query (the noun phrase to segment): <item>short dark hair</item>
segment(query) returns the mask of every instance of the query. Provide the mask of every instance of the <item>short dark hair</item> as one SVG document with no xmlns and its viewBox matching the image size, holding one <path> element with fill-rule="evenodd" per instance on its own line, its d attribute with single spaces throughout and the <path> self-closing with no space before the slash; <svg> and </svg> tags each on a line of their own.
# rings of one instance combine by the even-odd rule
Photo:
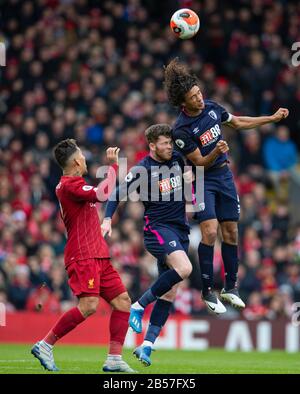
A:
<svg viewBox="0 0 300 394">
<path fill-rule="evenodd" d="M 147 128 L 145 132 L 145 136 L 147 140 L 148 143 L 153 143 L 157 141 L 160 136 L 163 136 L 171 138 L 171 133 L 172 129 L 170 125 L 166 124 L 154 124 Z"/>
<path fill-rule="evenodd" d="M 164 86 L 166 90 L 168 98 L 170 102 L 174 107 L 180 107 L 185 98 L 185 94 L 191 90 L 194 85 L 199 86 L 200 82 L 196 76 L 191 74 L 188 69 L 184 64 L 180 63 L 178 58 L 174 58 L 165 68 L 164 75 L 165 80 L 164 82 Z"/>
<path fill-rule="evenodd" d="M 65 168 L 69 158 L 79 149 L 74 139 L 65 139 L 57 144 L 54 148 L 53 150 L 53 154 L 58 165 L 63 169 Z"/>
</svg>

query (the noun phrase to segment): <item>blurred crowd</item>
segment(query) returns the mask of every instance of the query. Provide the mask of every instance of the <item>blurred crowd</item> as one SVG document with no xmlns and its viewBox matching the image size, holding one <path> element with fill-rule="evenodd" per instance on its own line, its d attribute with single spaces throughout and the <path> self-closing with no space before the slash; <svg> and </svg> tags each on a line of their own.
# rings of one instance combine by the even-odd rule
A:
<svg viewBox="0 0 300 394">
<path fill-rule="evenodd" d="M 279 106 L 290 108 L 290 117 L 277 125 L 268 125 L 244 132 L 224 128 L 224 135 L 230 146 L 230 161 L 241 201 L 239 286 L 241 295 L 248 304 L 243 314 L 248 319 L 273 319 L 291 314 L 291 305 L 300 300 L 300 212 L 299 208 L 300 174 L 298 159 L 300 143 L 300 125 L 298 115 L 300 104 L 300 68 L 291 64 L 291 45 L 300 39 L 300 2 L 277 0 L 205 1 L 103 0 L 6 0 L 1 8 L 0 40 L 5 42 L 7 49 L 7 66 L 0 68 L 0 302 L 6 304 L 8 311 L 23 310 L 57 312 L 67 309 L 76 302 L 69 290 L 63 260 L 65 236 L 54 191 L 61 172 L 52 159 L 51 150 L 57 142 L 67 137 L 75 138 L 85 153 L 89 167 L 88 182 L 97 184 L 96 171 L 103 162 L 106 147 L 118 145 L 131 166 L 148 154 L 143 132 L 151 123 L 174 123 L 177 112 L 168 105 L 163 85 L 163 65 L 176 56 L 186 62 L 200 78 L 204 95 L 218 102 L 233 114 L 256 116 L 273 113 Z M 128 202 L 120 207 L 114 218 L 114 232 L 109 241 L 113 263 L 119 271 L 134 301 L 157 276 L 155 260 L 145 252 L 143 245 L 143 209 L 139 203 Z M 173 310 L 186 315 L 206 315 L 206 310 L 201 299 L 201 282 L 197 259 L 197 249 L 201 234 L 192 219 L 190 254 L 194 267 L 191 277 L 181 285 Z M 198 34 L 193 40 L 181 41 L 169 30 L 168 21 L 174 10 L 185 6 L 192 7 L 201 17 L 201 26 Z M 215 248 L 214 266 L 216 289 L 221 290 L 224 277 L 219 241 Z M 239 312 L 229 309 L 227 316 L 234 318 Z"/>
</svg>

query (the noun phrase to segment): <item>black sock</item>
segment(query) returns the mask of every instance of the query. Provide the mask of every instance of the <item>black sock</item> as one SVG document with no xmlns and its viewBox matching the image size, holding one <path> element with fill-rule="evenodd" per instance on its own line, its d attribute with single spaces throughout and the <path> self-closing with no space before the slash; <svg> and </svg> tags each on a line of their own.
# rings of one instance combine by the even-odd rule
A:
<svg viewBox="0 0 300 394">
<path fill-rule="evenodd" d="M 150 321 L 146 336 L 145 335 L 145 340 L 147 340 L 153 343 L 154 343 L 156 339 L 159 335 L 168 318 L 170 311 L 171 308 L 173 303 L 162 299 L 158 299 L 155 304 L 150 317 Z"/>
<path fill-rule="evenodd" d="M 181 276 L 173 269 L 169 269 L 161 275 L 159 277 L 149 290 L 146 291 L 138 301 L 141 306 L 145 307 L 156 299 L 169 291 L 176 284 L 183 280 Z"/>
<path fill-rule="evenodd" d="M 204 296 L 207 294 L 209 289 L 213 288 L 213 262 L 214 246 L 207 245 L 202 243 L 200 243 L 198 249 L 198 253 L 201 272 L 202 281 L 203 287 L 202 292 Z"/>
<path fill-rule="evenodd" d="M 237 245 L 233 245 L 222 242 L 222 256 L 224 264 L 225 270 L 225 290 L 229 290 L 234 288 L 236 286 L 238 269 L 238 249 Z"/>
</svg>

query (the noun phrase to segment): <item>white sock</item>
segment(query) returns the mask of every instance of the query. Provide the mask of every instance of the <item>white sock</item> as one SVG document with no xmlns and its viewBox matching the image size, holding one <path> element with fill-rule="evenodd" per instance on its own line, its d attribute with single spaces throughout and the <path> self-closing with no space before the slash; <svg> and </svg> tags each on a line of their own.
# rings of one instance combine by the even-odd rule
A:
<svg viewBox="0 0 300 394">
<path fill-rule="evenodd" d="M 122 355 L 114 355 L 108 354 L 107 359 L 110 360 L 120 360 L 122 359 Z"/>
<path fill-rule="evenodd" d="M 134 309 L 140 310 L 144 310 L 144 306 L 143 308 L 138 302 L 136 302 L 130 306 Z"/>
<path fill-rule="evenodd" d="M 49 344 L 43 340 L 42 341 L 41 339 L 40 344 L 47 349 L 48 347 L 50 351 L 51 350 L 53 349 L 53 345 Z"/>
<path fill-rule="evenodd" d="M 153 348 L 153 344 L 154 345 L 151 341 L 145 340 L 144 340 L 142 344 L 142 346 L 147 346 Z"/>
</svg>

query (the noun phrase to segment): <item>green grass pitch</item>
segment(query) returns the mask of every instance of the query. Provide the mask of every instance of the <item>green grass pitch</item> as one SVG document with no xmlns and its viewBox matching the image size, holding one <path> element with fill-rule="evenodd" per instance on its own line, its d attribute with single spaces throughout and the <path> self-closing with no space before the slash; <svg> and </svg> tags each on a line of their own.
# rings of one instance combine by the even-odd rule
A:
<svg viewBox="0 0 300 394">
<path fill-rule="evenodd" d="M 266 353 L 252 352 L 226 352 L 221 349 L 213 349 L 205 351 L 159 350 L 153 352 L 152 359 L 153 365 L 145 368 L 132 354 L 132 350 L 124 349 L 123 358 L 136 370 L 140 373 L 175 374 L 193 373 L 200 374 L 240 374 L 244 373 L 261 374 L 300 374 L 300 359 L 299 354 L 291 354 L 281 351 L 274 351 Z M 60 368 L 60 372 L 54 373 L 71 374 L 97 374 L 102 373 L 102 365 L 107 351 L 105 347 L 83 346 L 57 345 L 54 352 L 56 364 Z M 41 367 L 39 361 L 30 354 L 31 345 L 11 344 L 0 344 L 0 374 L 18 373 L 23 374 L 52 374 Z"/>
</svg>

